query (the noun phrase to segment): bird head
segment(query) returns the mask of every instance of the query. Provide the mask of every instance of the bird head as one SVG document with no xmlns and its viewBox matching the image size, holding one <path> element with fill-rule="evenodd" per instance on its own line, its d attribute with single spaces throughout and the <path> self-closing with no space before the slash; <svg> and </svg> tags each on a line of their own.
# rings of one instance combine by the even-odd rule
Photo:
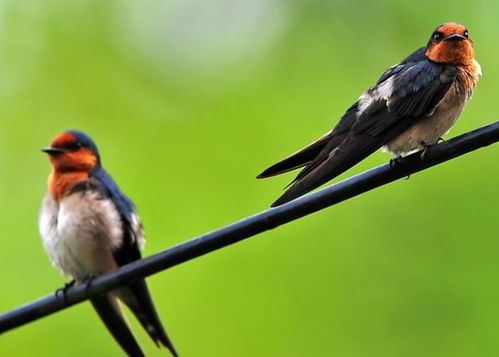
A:
<svg viewBox="0 0 499 357">
<path fill-rule="evenodd" d="M 461 65 L 467 65 L 471 64 L 474 58 L 474 54 L 473 43 L 465 26 L 461 24 L 453 22 L 447 22 L 437 27 L 432 34 L 426 47 L 426 56 L 431 60 L 435 62 L 448 64 Z"/>
<path fill-rule="evenodd" d="M 57 135 L 53 140 L 50 146 L 43 148 L 42 151 L 48 154 L 49 158 L 54 170 L 59 172 L 90 171 L 99 166 L 100 166 L 100 158 L 97 147 L 92 139 L 87 135 L 79 131 L 74 130 L 70 130 Z"/>
</svg>

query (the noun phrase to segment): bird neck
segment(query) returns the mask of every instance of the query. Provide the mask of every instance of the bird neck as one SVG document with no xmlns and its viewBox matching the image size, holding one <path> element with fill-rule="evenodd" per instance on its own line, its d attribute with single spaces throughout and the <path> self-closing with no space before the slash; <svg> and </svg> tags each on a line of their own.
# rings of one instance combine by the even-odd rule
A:
<svg viewBox="0 0 499 357">
<path fill-rule="evenodd" d="M 443 41 L 439 43 L 431 43 L 427 45 L 425 55 L 431 60 L 438 63 L 449 64 L 460 66 L 466 66 L 471 65 L 474 60 L 474 51 L 472 43 L 467 40 L 465 41 L 453 42 Z"/>
<path fill-rule="evenodd" d="M 482 74 L 480 65 L 477 61 L 473 59 L 469 65 L 461 66 L 458 67 L 457 82 L 460 87 L 461 91 L 466 93 L 470 97 L 472 93 L 478 82 L 478 81 Z"/>
<path fill-rule="evenodd" d="M 70 193 L 74 186 L 83 181 L 88 180 L 90 174 L 86 171 L 60 171 L 54 170 L 50 175 L 48 181 L 48 190 L 53 197 L 56 201 L 60 201 L 64 197 Z"/>
</svg>

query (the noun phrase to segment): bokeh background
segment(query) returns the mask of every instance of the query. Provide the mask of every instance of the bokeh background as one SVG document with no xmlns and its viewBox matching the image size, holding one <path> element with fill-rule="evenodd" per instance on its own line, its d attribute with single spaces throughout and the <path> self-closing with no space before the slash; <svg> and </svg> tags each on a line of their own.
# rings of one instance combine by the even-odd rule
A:
<svg viewBox="0 0 499 357">
<path fill-rule="evenodd" d="M 37 214 L 49 171 L 47 159 L 38 151 L 63 129 L 76 128 L 91 134 L 100 147 L 104 164 L 139 207 L 148 238 L 145 256 L 263 210 L 278 196 L 293 174 L 261 182 L 254 178 L 261 170 L 329 130 L 349 105 L 386 69 L 426 42 L 435 26 L 451 19 L 468 25 L 484 75 L 473 99 L 449 137 L 496 120 L 499 88 L 497 22 L 499 2 L 450 0 L 426 2 L 384 1 L 213 0 L 125 1 L 76 0 L 64 1 L 0 1 L 0 282 L 0 312 L 54 292 L 65 280 L 52 268 L 42 248 L 37 227 Z M 293 223 L 154 276 L 148 279 L 160 315 L 181 356 L 441 356 L 498 355 L 499 333 L 498 146 L 493 146 L 392 184 Z M 0 336 L 0 356 L 118 356 L 122 354 L 87 302 Z M 129 314 L 131 326 L 148 356 L 165 356 L 166 350 L 158 350 Z M 342 177 L 388 161 L 387 154 L 377 153 Z"/>
</svg>

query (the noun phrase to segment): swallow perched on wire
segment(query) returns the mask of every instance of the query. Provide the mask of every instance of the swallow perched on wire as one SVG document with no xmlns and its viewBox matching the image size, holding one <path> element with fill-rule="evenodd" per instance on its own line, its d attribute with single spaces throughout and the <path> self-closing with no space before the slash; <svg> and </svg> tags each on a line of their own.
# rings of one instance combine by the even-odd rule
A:
<svg viewBox="0 0 499 357">
<path fill-rule="evenodd" d="M 128 263 L 141 259 L 140 248 L 145 241 L 142 226 L 132 201 L 120 190 L 115 182 L 102 166 L 100 156 L 95 143 L 90 137 L 79 131 L 66 131 L 56 136 L 50 146 L 41 150 L 48 154 L 52 169 L 48 182 L 48 191 L 43 200 L 40 212 L 39 225 L 44 246 L 52 262 L 64 275 L 72 277 L 76 283 L 85 282 L 92 278 L 115 270 Z M 141 279 L 108 293 L 92 298 L 91 302 L 100 317 L 115 339 L 129 356 L 143 356 L 144 354 L 129 328 L 124 316 L 119 307 L 117 298 L 129 307 L 157 346 L 161 345 L 168 348 L 173 356 L 178 356 L 162 325 L 154 306 L 145 281 Z"/>
<path fill-rule="evenodd" d="M 271 206 L 278 206 L 294 199 L 316 188 L 339 175 L 382 147 L 397 157 L 423 149 L 434 144 L 446 133 L 450 130 L 471 96 L 481 74 L 480 64 L 474 59 L 473 43 L 465 26 L 454 22 L 449 22 L 438 26 L 432 34 L 426 46 L 418 49 L 398 64 L 391 67 L 383 73 L 374 86 L 369 89 L 348 109 L 334 129 L 306 147 L 268 168 L 257 177 L 266 178 L 300 168 L 305 167 L 290 184 L 288 190 Z"/>
</svg>

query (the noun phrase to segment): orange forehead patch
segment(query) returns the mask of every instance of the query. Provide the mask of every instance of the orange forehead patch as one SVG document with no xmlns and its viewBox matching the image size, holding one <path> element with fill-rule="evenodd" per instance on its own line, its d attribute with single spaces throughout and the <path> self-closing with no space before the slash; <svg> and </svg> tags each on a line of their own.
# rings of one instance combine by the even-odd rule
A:
<svg viewBox="0 0 499 357">
<path fill-rule="evenodd" d="M 466 31 L 466 27 L 463 25 L 459 23 L 453 22 L 449 22 L 441 25 L 437 28 L 437 31 L 442 33 L 445 37 L 454 34 L 458 34 L 462 35 Z"/>
<path fill-rule="evenodd" d="M 53 140 L 51 145 L 54 147 L 63 147 L 73 143 L 77 140 L 73 133 L 69 132 L 63 132 L 55 137 Z"/>
<path fill-rule="evenodd" d="M 97 158 L 91 150 L 85 148 L 74 152 L 68 151 L 54 156 L 50 156 L 50 160 L 56 172 L 57 171 L 63 172 L 78 171 L 89 171 L 96 167 L 97 163 Z"/>
<path fill-rule="evenodd" d="M 453 22 L 448 22 L 439 26 L 436 30 L 443 38 L 439 36 L 439 39 L 434 39 L 434 34 L 429 40 L 425 54 L 430 60 L 441 63 L 469 66 L 473 64 L 474 56 L 473 43 L 468 38 L 466 27 L 461 24 Z M 453 35 L 458 35 L 462 37 L 456 41 L 445 41 L 446 37 L 450 37 Z"/>
</svg>

